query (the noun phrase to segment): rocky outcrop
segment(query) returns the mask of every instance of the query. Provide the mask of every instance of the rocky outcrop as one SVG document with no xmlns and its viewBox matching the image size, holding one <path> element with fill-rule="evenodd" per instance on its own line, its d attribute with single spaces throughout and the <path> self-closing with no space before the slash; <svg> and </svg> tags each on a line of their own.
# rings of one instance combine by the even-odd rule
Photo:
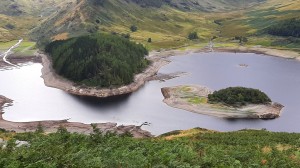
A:
<svg viewBox="0 0 300 168">
<path fill-rule="evenodd" d="M 170 89 L 168 88 L 162 88 L 161 91 L 165 99 L 168 99 L 172 96 L 168 93 L 170 93 Z"/>
<path fill-rule="evenodd" d="M 221 104 L 213 104 L 207 103 L 207 96 L 213 91 L 208 88 L 202 86 L 192 85 L 182 86 L 170 87 L 162 88 L 161 90 L 164 97 L 164 102 L 170 106 L 173 107 L 193 112 L 201 114 L 219 117 L 224 118 L 229 118 L 236 119 L 241 118 L 264 119 L 272 119 L 280 117 L 280 113 L 284 106 L 278 103 L 273 102 L 268 104 L 248 104 L 244 106 L 238 107 L 232 107 Z"/>
<path fill-rule="evenodd" d="M 279 110 L 275 111 L 277 110 L 271 112 L 261 113 L 263 114 L 258 114 L 258 118 L 263 119 L 274 119 L 280 117 L 280 113 L 282 108 L 284 108 L 284 106 L 278 103 L 274 102 L 270 104 L 271 107 Z"/>
</svg>

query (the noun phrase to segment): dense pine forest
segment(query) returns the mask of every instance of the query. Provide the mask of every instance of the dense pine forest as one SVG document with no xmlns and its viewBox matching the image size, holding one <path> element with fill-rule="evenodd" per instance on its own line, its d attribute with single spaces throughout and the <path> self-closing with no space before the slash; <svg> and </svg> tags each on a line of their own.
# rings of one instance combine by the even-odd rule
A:
<svg viewBox="0 0 300 168">
<path fill-rule="evenodd" d="M 135 168 L 146 167 L 202 167 L 206 168 L 217 167 L 250 167 L 254 168 L 263 167 L 298 167 L 300 163 L 300 142 L 299 144 L 300 134 L 280 133 L 274 133 L 262 130 L 260 131 L 247 130 L 235 132 L 227 132 L 223 133 L 210 131 L 198 128 L 187 131 L 175 131 L 164 136 L 156 138 L 142 139 L 134 139 L 127 135 L 118 136 L 114 134 L 110 134 L 102 135 L 97 129 L 90 135 L 74 134 L 67 132 L 64 128 L 60 128 L 56 133 L 46 135 L 40 131 L 33 133 L 16 134 L 4 132 L 0 133 L 0 138 L 8 140 L 6 147 L 0 149 L 0 167 L 5 168 L 15 168 L 19 167 L 38 168 L 94 168 L 105 167 L 109 168 L 122 167 L 131 167 Z M 17 148 L 14 141 L 19 140 L 27 141 L 29 145 L 25 145 Z"/>
<path fill-rule="evenodd" d="M 276 25 L 274 25 L 268 28 L 267 30 L 269 34 L 279 36 L 285 36 L 300 37 L 300 19 L 295 19 L 295 18 L 293 19 L 282 21 L 280 23 Z"/>
<path fill-rule="evenodd" d="M 208 95 L 209 102 L 214 103 L 223 103 L 229 105 L 244 105 L 248 103 L 255 104 L 259 104 L 271 102 L 271 99 L 264 93 L 257 89 L 248 88 L 240 87 L 229 87 L 229 88 L 218 90 L 220 91 L 216 91 L 212 94 Z"/>
<path fill-rule="evenodd" d="M 54 41 L 46 46 L 45 50 L 51 57 L 53 61 L 53 66 L 57 73 L 75 82 L 89 86 L 108 87 L 119 86 L 133 82 L 134 74 L 141 72 L 150 63 L 145 59 L 145 55 L 148 55 L 148 51 L 141 44 L 137 44 L 119 36 L 106 34 L 91 34 L 93 35 L 79 37 L 61 41 Z"/>
</svg>

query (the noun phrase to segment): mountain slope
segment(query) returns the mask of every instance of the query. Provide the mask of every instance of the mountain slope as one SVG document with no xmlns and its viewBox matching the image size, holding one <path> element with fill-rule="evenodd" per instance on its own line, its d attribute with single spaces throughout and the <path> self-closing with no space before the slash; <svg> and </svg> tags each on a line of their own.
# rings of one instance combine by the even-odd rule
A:
<svg viewBox="0 0 300 168">
<path fill-rule="evenodd" d="M 35 27 L 45 19 L 55 12 L 60 10 L 61 7 L 65 5 L 62 5 L 69 2 L 72 0 L 1 0 L 0 5 L 0 41 L 9 41 L 23 37 L 24 38 L 28 37 L 28 32 Z"/>
<path fill-rule="evenodd" d="M 148 49 L 175 48 L 197 44 L 197 47 L 203 47 L 212 38 L 218 38 L 213 40 L 223 46 L 239 45 L 238 39 L 241 37 L 247 37 L 247 44 L 280 47 L 299 48 L 300 44 L 299 40 L 273 36 L 268 35 L 266 29 L 271 26 L 279 24 L 283 20 L 294 18 L 300 15 L 300 0 L 288 0 L 283 2 L 278 0 L 70 0 L 66 1 L 58 0 L 21 0 L 17 2 L 5 0 L 0 2 L 0 5 L 4 4 L 17 5 L 22 14 L 17 17 L 12 15 L 18 15 L 17 11 L 6 11 L 7 9 L 0 6 L 0 32 L 0 40 L 5 41 L 18 38 L 19 36 L 26 37 L 29 30 L 35 28 L 30 33 L 31 39 L 40 43 L 38 44 L 45 44 L 53 40 L 63 39 L 98 32 L 104 32 L 118 34 L 130 34 L 131 40 L 145 44 Z M 187 39 L 188 34 L 192 32 L 197 32 L 199 40 L 194 42 Z M 130 28 L 134 24 L 137 28 L 137 32 L 131 32 Z M 151 38 L 151 43 L 146 42 Z"/>
<path fill-rule="evenodd" d="M 185 45 L 187 42 L 186 37 L 190 31 L 202 32 L 199 35 L 201 39 L 207 40 L 215 34 L 215 28 L 216 24 L 205 16 L 214 12 L 219 12 L 231 10 L 238 10 L 244 7 L 248 7 L 263 2 L 259 0 L 244 1 L 245 3 L 238 2 L 235 0 L 189 0 L 185 1 L 181 0 L 130 0 L 123 1 L 123 0 L 83 0 L 71 3 L 65 8 L 51 17 L 39 27 L 32 32 L 33 39 L 47 39 L 51 38 L 53 40 L 62 39 L 97 31 L 124 33 L 130 33 L 129 26 L 136 25 L 140 31 L 131 34 L 132 38 L 137 41 L 145 43 L 148 38 L 152 38 L 154 47 L 176 46 Z"/>
</svg>

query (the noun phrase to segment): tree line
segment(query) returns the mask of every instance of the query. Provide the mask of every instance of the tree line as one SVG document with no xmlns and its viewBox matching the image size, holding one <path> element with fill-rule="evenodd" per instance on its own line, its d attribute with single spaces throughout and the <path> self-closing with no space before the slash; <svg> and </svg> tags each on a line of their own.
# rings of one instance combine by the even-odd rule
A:
<svg viewBox="0 0 300 168">
<path fill-rule="evenodd" d="M 294 19 L 286 20 L 282 21 L 278 24 L 271 26 L 268 28 L 267 29 L 268 34 L 279 36 L 285 36 L 300 37 L 300 19 L 292 18 Z"/>
<path fill-rule="evenodd" d="M 135 74 L 140 72 L 145 69 L 150 62 L 144 57 L 149 53 L 142 44 L 137 44 L 119 36 L 107 34 L 93 34 L 91 35 L 73 38 L 66 40 L 52 42 L 45 47 L 45 51 L 51 56 L 53 63 L 53 67 L 58 74 L 78 83 L 89 86 L 108 87 L 118 86 L 131 83 L 133 80 Z"/>
</svg>

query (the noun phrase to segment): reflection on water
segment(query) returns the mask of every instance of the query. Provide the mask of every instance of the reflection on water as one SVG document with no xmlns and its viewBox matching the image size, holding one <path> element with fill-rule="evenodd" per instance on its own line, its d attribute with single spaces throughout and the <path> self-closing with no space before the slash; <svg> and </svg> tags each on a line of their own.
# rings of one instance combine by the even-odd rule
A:
<svg viewBox="0 0 300 168">
<path fill-rule="evenodd" d="M 300 62 L 292 60 L 253 54 L 213 53 L 197 53 L 184 56 L 174 57 L 170 58 L 173 62 L 161 69 L 160 73 L 169 73 L 181 71 L 189 73 L 187 75 L 164 82 L 154 81 L 148 83 L 135 93 L 118 97 L 102 99 L 74 96 L 53 88 L 45 87 L 41 78 L 41 64 L 33 64 L 16 69 L 0 71 L 0 94 L 14 100 L 13 106 L 6 108 L 4 117 L 9 120 L 16 121 L 49 120 L 53 120 L 71 118 L 71 121 L 88 123 L 99 122 L 116 122 L 120 124 L 139 124 L 146 121 L 151 123 L 151 126 L 142 128 L 149 130 L 155 134 L 160 134 L 171 130 L 184 129 L 199 127 L 224 131 L 248 128 L 260 129 L 265 128 L 269 130 L 277 131 L 300 132 L 299 128 L 300 108 Z M 213 89 L 219 89 L 231 86 L 240 86 L 257 88 L 265 92 L 270 96 L 272 100 L 282 103 L 285 107 L 280 118 L 273 120 L 231 120 L 207 116 L 193 113 L 182 110 L 169 107 L 162 102 L 163 98 L 160 89 L 167 86 L 175 86 L 182 84 L 197 84 L 207 86 Z M 241 68 L 240 64 L 249 65 Z"/>
<path fill-rule="evenodd" d="M 97 108 L 104 107 L 116 106 L 120 106 L 127 103 L 129 98 L 131 94 L 128 94 L 117 96 L 105 98 L 100 98 L 85 96 L 78 96 L 70 94 L 69 95 L 69 96 L 79 103 L 85 104 L 85 105 Z"/>
</svg>

